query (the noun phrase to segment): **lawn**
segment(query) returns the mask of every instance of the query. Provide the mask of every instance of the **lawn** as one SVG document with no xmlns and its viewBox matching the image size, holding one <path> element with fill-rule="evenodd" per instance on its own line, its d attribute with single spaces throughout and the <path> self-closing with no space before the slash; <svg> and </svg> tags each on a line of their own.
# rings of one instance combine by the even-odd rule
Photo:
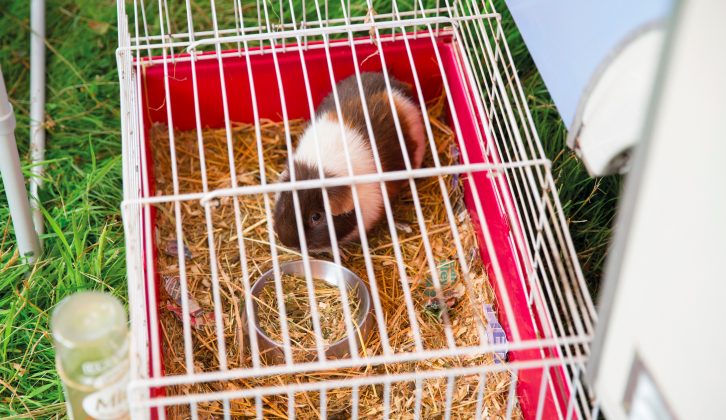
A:
<svg viewBox="0 0 726 420">
<path fill-rule="evenodd" d="M 14 254 L 15 246 L 4 190 L 0 195 L 0 219 L 5 222 L 0 241 L 0 419 L 13 416 L 46 418 L 64 415 L 62 389 L 54 367 L 54 356 L 48 324 L 51 310 L 63 297 L 76 291 L 88 289 L 104 290 L 126 300 L 125 264 L 123 230 L 119 208 L 122 190 L 118 81 L 114 51 L 117 45 L 115 1 L 110 0 L 48 0 L 47 5 L 47 153 L 45 184 L 41 196 L 46 220 L 45 251 L 35 266 L 21 265 Z M 564 147 L 566 131 L 511 19 L 505 12 L 504 23 L 510 46 L 522 80 L 536 126 L 549 158 L 554 161 L 554 173 L 580 261 L 593 292 L 597 291 L 621 181 L 619 177 L 591 179 L 571 151 Z M 0 62 L 18 122 L 16 135 L 26 176 L 30 173 L 28 146 L 29 37 L 29 2 L 25 0 L 7 0 L 0 4 Z"/>
</svg>

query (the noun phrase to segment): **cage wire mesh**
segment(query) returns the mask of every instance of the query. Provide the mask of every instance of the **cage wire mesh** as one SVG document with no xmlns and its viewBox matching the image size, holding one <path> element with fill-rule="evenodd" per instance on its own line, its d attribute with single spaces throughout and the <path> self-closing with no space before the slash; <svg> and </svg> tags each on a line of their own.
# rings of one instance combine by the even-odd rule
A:
<svg viewBox="0 0 726 420">
<path fill-rule="evenodd" d="M 597 417 L 591 395 L 581 380 L 596 317 L 571 241 L 551 171 L 535 129 L 498 14 L 490 1 L 322 1 L 170 1 L 118 0 L 119 46 L 117 52 L 120 86 L 124 181 L 123 220 L 125 225 L 132 338 L 130 401 L 133 418 L 265 417 L 400 418 L 588 418 Z M 332 177 L 324 173 L 310 179 L 280 178 L 287 166 L 294 165 L 293 150 L 324 98 L 331 95 L 343 136 L 345 115 L 338 83 L 349 76 L 362 93 L 365 74 L 374 72 L 382 76 L 398 142 L 405 149 L 406 115 L 396 110 L 394 82 L 410 88 L 412 104 L 421 109 L 426 152 L 420 169 L 407 158 L 403 170 L 383 171 L 375 137 L 373 110 L 361 105 L 376 170 L 358 173 L 346 146 L 338 158 L 348 173 Z M 327 224 L 334 226 L 329 189 L 350 188 L 359 240 L 348 244 L 330 227 L 328 251 L 307 249 L 299 195 L 308 190 L 321 191 Z M 360 306 L 342 281 L 325 292 L 333 298 L 326 300 L 313 273 L 317 259 L 332 261 L 361 277 L 370 296 L 369 333 L 357 323 Z M 278 196 L 291 192 L 300 250 L 284 246 L 275 233 L 273 211 Z M 376 229 L 367 229 L 362 220 L 366 202 L 357 192 L 373 184 L 384 191 L 397 182 L 405 187 L 397 200 L 382 193 L 384 219 Z M 284 263 L 301 259 L 300 295 L 285 286 Z M 332 315 L 345 354 L 331 354 L 332 339 L 322 328 Z M 272 294 L 253 296 L 254 283 L 269 269 Z M 317 168 L 326 168 L 324 140 L 315 132 Z M 277 344 L 270 349 L 257 331 L 264 321 Z M 300 328 L 288 307 L 301 303 L 306 325 Z"/>
</svg>

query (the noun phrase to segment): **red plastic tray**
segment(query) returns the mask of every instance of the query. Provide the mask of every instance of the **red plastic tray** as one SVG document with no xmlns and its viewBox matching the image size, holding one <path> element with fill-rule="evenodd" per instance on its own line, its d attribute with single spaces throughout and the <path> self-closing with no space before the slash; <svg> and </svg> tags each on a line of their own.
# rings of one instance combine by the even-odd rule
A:
<svg viewBox="0 0 726 420">
<path fill-rule="evenodd" d="M 511 195 L 483 171 L 473 175 L 478 188 L 481 203 L 503 277 L 503 282 L 512 303 L 513 313 L 505 313 L 499 306 L 498 317 L 511 341 L 511 323 L 516 323 L 522 340 L 537 339 L 535 324 L 541 328 L 543 320 L 537 319 L 537 312 L 528 305 L 523 275 L 526 271 L 522 261 L 526 254 L 515 246 L 513 232 L 518 222 L 506 213 L 498 196 Z M 463 55 L 450 36 L 435 37 L 463 136 L 458 143 L 467 149 L 472 163 L 485 162 L 480 143 L 485 122 L 472 106 L 475 101 L 462 65 Z M 224 128 L 224 120 L 219 65 L 216 58 L 196 61 L 196 67 L 202 127 Z M 182 130 L 196 129 L 191 69 L 189 61 L 168 62 L 170 98 L 174 128 Z M 254 123 L 246 60 L 236 55 L 222 58 L 230 119 L 239 122 Z M 280 121 L 282 116 L 273 54 L 266 52 L 250 56 L 260 117 Z M 290 50 L 283 52 L 278 46 L 277 54 L 289 118 L 310 119 L 309 111 L 306 94 L 299 52 Z M 167 123 L 166 101 L 163 64 L 154 64 L 146 67 L 142 77 L 142 101 L 148 163 L 151 159 L 148 129 L 153 122 Z M 438 97 L 443 90 L 442 77 L 431 38 L 420 37 L 409 42 L 424 96 L 428 100 Z M 314 102 L 317 106 L 332 89 L 329 77 L 325 49 L 311 48 L 303 52 Z M 526 418 L 535 418 L 543 370 L 539 367 L 519 371 L 516 391 L 522 412 Z M 389 74 L 398 79 L 413 84 L 413 76 L 403 40 L 399 39 L 381 42 Z M 554 398 L 565 408 L 571 392 L 564 379 L 564 370 L 558 366 L 550 371 L 553 387 L 544 395 L 543 418 L 557 418 Z M 351 48 L 348 42 L 334 41 L 330 52 L 335 81 L 341 80 L 355 73 Z M 500 302 L 502 293 L 491 267 L 492 257 L 485 247 L 480 224 L 474 206 L 474 197 L 467 187 L 464 200 L 478 231 L 481 257 L 488 268 L 491 283 Z M 375 45 L 367 42 L 355 46 L 361 71 L 381 71 L 382 67 Z M 543 349 L 509 351 L 509 360 L 539 360 L 560 355 L 557 347 Z M 148 302 L 147 311 L 158 310 L 157 302 Z M 153 185 L 153 165 L 149 164 L 149 185 Z M 163 389 L 156 389 L 151 395 L 163 395 Z M 154 212 L 151 219 L 143 222 L 155 224 Z M 160 286 L 157 275 L 156 290 Z"/>
</svg>

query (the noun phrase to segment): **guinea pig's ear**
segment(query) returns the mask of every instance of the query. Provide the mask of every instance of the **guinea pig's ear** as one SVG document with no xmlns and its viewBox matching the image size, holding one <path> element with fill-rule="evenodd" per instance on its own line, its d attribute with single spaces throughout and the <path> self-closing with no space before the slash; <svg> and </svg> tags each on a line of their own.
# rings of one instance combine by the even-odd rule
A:
<svg viewBox="0 0 726 420">
<path fill-rule="evenodd" d="M 279 183 L 288 182 L 290 181 L 289 172 L 288 168 L 286 167 L 281 173 L 278 180 Z M 276 192 L 275 195 L 275 203 L 279 202 L 280 196 L 280 192 Z"/>
<path fill-rule="evenodd" d="M 288 167 L 284 167 L 286 168 L 280 173 L 279 180 L 278 182 L 287 182 L 290 180 L 289 169 Z"/>
<path fill-rule="evenodd" d="M 335 187 L 331 187 L 327 188 L 331 208 L 333 215 L 340 215 L 351 211 L 354 209 L 354 205 L 352 197 L 352 189 L 348 186 L 339 186 Z"/>
</svg>

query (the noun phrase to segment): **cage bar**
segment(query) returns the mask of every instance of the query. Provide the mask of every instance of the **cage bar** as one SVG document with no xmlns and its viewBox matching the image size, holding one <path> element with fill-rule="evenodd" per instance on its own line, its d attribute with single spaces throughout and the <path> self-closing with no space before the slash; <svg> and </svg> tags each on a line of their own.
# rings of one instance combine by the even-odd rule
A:
<svg viewBox="0 0 726 420">
<path fill-rule="evenodd" d="M 404 406 L 418 419 L 434 412 L 452 418 L 461 398 L 471 398 L 471 418 L 487 418 L 493 382 L 504 379 L 504 418 L 591 418 L 593 398 L 580 379 L 596 316 L 577 261 L 547 159 L 536 132 L 497 11 L 490 2 L 392 1 L 390 9 L 377 10 L 378 2 L 259 1 L 255 4 L 233 1 L 169 3 L 119 0 L 119 70 L 124 158 L 124 217 L 132 327 L 132 412 L 135 417 L 163 418 L 184 408 L 192 419 L 216 406 L 223 417 L 279 415 L 303 417 L 309 407 L 320 417 L 335 415 L 334 401 L 343 394 L 350 417 L 396 417 Z M 323 152 L 317 139 L 319 179 L 275 181 L 277 169 L 268 160 L 271 146 L 286 154 L 280 165 L 294 166 L 293 152 L 300 120 L 307 120 L 316 136 L 315 108 L 329 93 L 334 97 L 341 133 L 345 133 L 337 83 L 351 75 L 363 94 L 362 73 L 382 72 L 393 109 L 392 78 L 409 84 L 417 106 L 422 109 L 429 167 L 414 168 L 404 152 L 405 170 L 383 172 L 368 107 L 362 107 L 377 171 L 356 175 L 347 145 L 343 157 L 349 175 L 329 178 L 323 171 Z M 339 284 L 349 356 L 341 359 L 327 357 L 310 264 L 314 255 L 307 245 L 298 194 L 309 189 L 321 189 L 332 248 L 327 258 L 344 267 L 357 251 L 360 273 L 371 293 L 377 349 L 359 346 L 345 285 Z M 272 270 L 285 360 L 280 364 L 267 362 L 251 322 L 256 311 L 251 289 L 262 269 L 253 253 L 258 245 L 270 251 L 266 264 Z M 295 360 L 279 263 L 291 257 L 301 258 L 305 267 L 306 297 L 311 311 L 315 361 Z M 451 256 L 465 292 L 454 308 L 442 308 L 439 345 L 423 334 L 432 327 L 421 312 L 420 279 L 407 273 L 417 263 L 429 277 L 432 296 L 445 303 L 447 288 L 438 270 L 436 234 L 450 235 Z M 389 181 L 405 182 L 412 217 L 405 224 L 419 233 L 413 238 L 399 231 L 401 204 L 383 195 L 384 227 L 367 233 L 362 222 L 362 203 L 356 192 L 366 184 L 376 184 L 385 192 Z M 329 188 L 350 186 L 360 234 L 359 251 L 343 244 L 333 227 Z M 276 240 L 272 214 L 275 193 L 292 192 L 301 250 L 292 252 Z M 484 266 L 483 276 L 509 343 L 490 344 L 480 298 L 478 266 Z M 392 286 L 401 292 L 401 319 L 410 327 L 411 345 L 400 347 L 402 332 L 385 322 L 390 315 L 383 301 Z M 178 329 L 163 303 L 169 293 L 160 286 L 166 277 L 178 276 L 181 314 Z M 200 330 L 190 312 L 202 277 L 206 278 L 211 299 L 202 305 L 212 323 Z M 429 227 L 423 185 L 442 197 L 443 217 L 441 226 Z M 389 237 L 396 285 L 381 275 L 379 237 Z M 197 219 L 204 236 L 197 245 L 205 255 L 184 256 L 192 221 Z M 265 144 L 267 121 L 276 121 L 282 128 L 276 145 Z M 171 235 L 178 255 L 165 259 L 162 233 Z M 451 132 L 451 149 L 442 151 L 436 137 L 440 130 Z M 403 127 L 396 111 L 392 113 L 397 139 L 405 150 Z M 223 184 L 209 173 L 220 162 L 228 168 Z M 463 343 L 457 334 L 465 322 L 471 322 L 471 341 Z M 426 117 L 440 99 L 443 125 Z M 403 250 L 417 240 L 420 258 L 413 262 Z M 209 130 L 219 129 L 221 153 L 215 155 Z M 234 246 L 234 271 L 219 258 Z M 251 151 L 251 164 L 238 163 L 240 147 Z M 250 222 L 249 199 L 260 204 L 260 213 Z M 207 344 L 201 331 L 215 343 L 206 356 L 196 353 Z M 473 244 L 466 242 L 465 222 L 474 227 Z M 380 396 L 379 408 L 364 405 L 372 394 Z M 249 130 L 250 144 L 241 144 L 239 130 Z M 169 160 L 169 172 L 160 171 L 159 155 Z M 199 178 L 189 184 L 189 164 L 196 168 Z M 441 397 L 441 405 L 431 404 L 433 392 Z M 169 359 L 169 351 L 183 353 L 176 361 Z M 461 319 L 462 309 L 471 312 L 471 319 Z M 229 225 L 219 218 L 230 214 Z M 161 225 L 166 216 L 173 224 Z"/>
</svg>

